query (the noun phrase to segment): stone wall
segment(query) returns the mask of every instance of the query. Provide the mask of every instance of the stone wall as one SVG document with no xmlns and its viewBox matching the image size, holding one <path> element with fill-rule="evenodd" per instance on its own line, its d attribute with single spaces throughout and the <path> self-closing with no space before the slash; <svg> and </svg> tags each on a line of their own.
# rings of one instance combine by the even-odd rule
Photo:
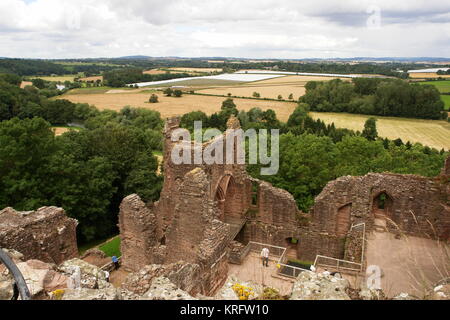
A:
<svg viewBox="0 0 450 320">
<path fill-rule="evenodd" d="M 45 262 L 58 264 L 66 260 L 78 256 L 78 252 L 76 234 L 77 221 L 67 217 L 64 209 L 53 207 L 43 207 L 36 211 L 26 212 L 18 212 L 11 208 L 6 208 L 0 212 L 0 247 L 13 249 L 22 253 L 25 260 L 37 259 Z"/>
<path fill-rule="evenodd" d="M 228 124 L 229 129 L 224 135 L 204 144 L 187 142 L 171 141 L 172 133 L 179 128 L 179 119 L 173 118 L 166 121 L 165 136 L 165 158 L 164 167 L 165 179 L 159 202 L 146 205 L 135 195 L 125 198 L 121 206 L 120 225 L 122 241 L 123 266 L 131 271 L 137 271 L 145 265 L 152 264 L 168 264 L 182 261 L 200 266 L 199 276 L 202 284 L 202 294 L 211 294 L 222 286 L 228 275 L 228 261 L 229 245 L 240 224 L 248 218 L 248 223 L 238 236 L 243 244 L 259 240 L 275 245 L 283 245 L 287 236 L 291 237 L 295 234 L 296 216 L 298 211 L 294 198 L 288 192 L 273 187 L 269 184 L 249 177 L 246 172 L 246 166 L 242 164 L 176 164 L 172 162 L 172 153 L 184 154 L 183 147 L 193 147 L 187 155 L 193 162 L 196 151 L 202 151 L 222 142 L 224 149 L 230 136 L 234 138 L 230 130 L 239 128 L 239 123 L 236 118 L 231 118 Z M 271 229 L 270 233 L 266 234 L 265 229 Z"/>
<path fill-rule="evenodd" d="M 385 219 L 389 231 L 393 233 L 421 237 L 439 239 L 449 242 L 450 236 L 450 185 L 449 172 L 450 156 L 446 162 L 442 175 L 435 178 L 429 178 L 413 175 L 385 174 L 371 174 L 361 177 L 343 177 L 329 183 L 315 200 L 311 213 L 312 222 L 309 227 L 300 232 L 300 243 L 298 255 L 303 259 L 311 260 L 318 254 L 351 261 L 360 262 L 362 250 L 361 237 L 358 232 L 350 233 L 352 225 L 365 223 L 367 232 L 373 232 L 375 219 Z"/>
</svg>

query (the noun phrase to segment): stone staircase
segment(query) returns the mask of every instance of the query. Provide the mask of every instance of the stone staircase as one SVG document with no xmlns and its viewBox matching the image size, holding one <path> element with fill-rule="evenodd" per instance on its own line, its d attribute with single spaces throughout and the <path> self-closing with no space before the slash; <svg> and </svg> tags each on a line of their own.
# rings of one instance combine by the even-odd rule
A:
<svg viewBox="0 0 450 320">
<path fill-rule="evenodd" d="M 246 224 L 248 220 L 245 218 L 239 219 L 235 218 L 237 219 L 228 219 L 224 222 L 229 225 L 229 238 L 231 241 L 235 239 L 244 227 Z"/>
</svg>

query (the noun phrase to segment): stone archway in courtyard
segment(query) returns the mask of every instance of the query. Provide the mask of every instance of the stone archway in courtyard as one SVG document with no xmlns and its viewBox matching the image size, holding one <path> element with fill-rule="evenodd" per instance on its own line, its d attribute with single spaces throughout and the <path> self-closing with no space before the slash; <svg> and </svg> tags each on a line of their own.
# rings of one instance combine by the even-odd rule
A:
<svg viewBox="0 0 450 320">
<path fill-rule="evenodd" d="M 393 199 L 386 191 L 382 191 L 374 196 L 372 202 L 372 216 L 374 220 L 374 228 L 380 232 L 383 232 L 387 230 L 389 226 L 391 227 L 397 225 L 394 219 L 393 210 Z"/>
<path fill-rule="evenodd" d="M 216 189 L 215 196 L 215 200 L 220 210 L 220 220 L 226 222 L 233 222 L 242 218 L 239 198 L 239 193 L 238 188 L 234 179 L 232 175 L 228 174 L 223 176 L 218 185 Z"/>
<path fill-rule="evenodd" d="M 393 215 L 393 200 L 391 196 L 385 191 L 383 191 L 374 196 L 372 204 L 372 213 L 376 219 L 391 219 L 392 221 Z"/>
</svg>

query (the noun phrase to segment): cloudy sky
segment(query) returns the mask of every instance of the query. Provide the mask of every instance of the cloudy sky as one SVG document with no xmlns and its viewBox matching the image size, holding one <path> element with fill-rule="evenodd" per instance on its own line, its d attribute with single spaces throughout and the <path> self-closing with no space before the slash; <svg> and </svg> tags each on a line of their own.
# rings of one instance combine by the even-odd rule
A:
<svg viewBox="0 0 450 320">
<path fill-rule="evenodd" d="M 450 57 L 450 1 L 445 0 L 288 0 L 78 0 L 0 0 L 0 57 L 56 58 L 113 57 L 132 55 L 198 57 L 292 58 L 366 57 L 415 57 L 419 56 L 440 57 Z"/>
</svg>

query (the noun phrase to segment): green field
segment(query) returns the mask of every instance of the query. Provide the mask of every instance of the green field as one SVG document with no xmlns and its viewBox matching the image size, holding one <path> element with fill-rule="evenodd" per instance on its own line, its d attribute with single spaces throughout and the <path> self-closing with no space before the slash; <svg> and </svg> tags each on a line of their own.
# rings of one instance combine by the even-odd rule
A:
<svg viewBox="0 0 450 320">
<path fill-rule="evenodd" d="M 441 149 L 450 150 L 450 123 L 442 120 L 428 120 L 390 117 L 375 117 L 378 119 L 377 126 L 380 137 L 385 137 L 394 140 L 400 137 L 405 143 L 409 141 L 413 143 L 419 142 L 419 143 L 441 150 Z M 334 122 L 337 127 L 351 129 L 357 131 L 362 131 L 364 127 L 365 121 L 371 116 L 341 113 L 310 113 L 314 119 L 320 119 L 329 124 Z"/>
<path fill-rule="evenodd" d="M 443 100 L 445 104 L 445 108 L 446 110 L 450 110 L 450 95 L 441 95 L 441 99 Z"/>
<path fill-rule="evenodd" d="M 450 80 L 444 80 L 442 81 L 434 81 L 420 82 L 420 84 L 424 84 L 433 85 L 442 93 L 450 93 Z"/>
</svg>

